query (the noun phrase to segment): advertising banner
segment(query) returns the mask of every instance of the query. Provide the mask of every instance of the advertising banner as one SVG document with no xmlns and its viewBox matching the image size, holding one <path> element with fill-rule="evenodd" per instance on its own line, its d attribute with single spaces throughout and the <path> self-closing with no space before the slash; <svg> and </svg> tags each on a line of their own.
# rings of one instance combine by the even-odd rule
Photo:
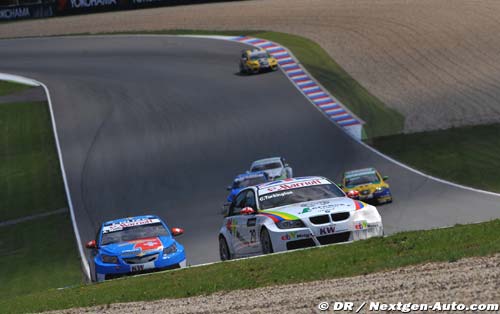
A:
<svg viewBox="0 0 500 314">
<path fill-rule="evenodd" d="M 39 5 L 23 6 L 1 7 L 0 10 L 0 21 L 7 20 L 13 20 L 31 18 L 35 18 L 50 17 L 54 15 L 54 11 L 52 6 L 40 4 Z"/>
</svg>

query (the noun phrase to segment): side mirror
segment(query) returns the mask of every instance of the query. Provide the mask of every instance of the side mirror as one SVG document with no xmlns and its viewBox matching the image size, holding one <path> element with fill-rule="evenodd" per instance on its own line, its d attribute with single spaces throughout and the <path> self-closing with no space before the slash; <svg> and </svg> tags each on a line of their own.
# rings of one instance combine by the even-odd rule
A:
<svg viewBox="0 0 500 314">
<path fill-rule="evenodd" d="M 180 228 L 171 228 L 172 237 L 173 236 L 175 237 L 181 235 L 184 233 L 184 229 Z"/>
<path fill-rule="evenodd" d="M 240 215 L 250 215 L 255 214 L 255 210 L 253 208 L 249 207 L 246 207 L 240 210 Z"/>
<path fill-rule="evenodd" d="M 284 167 L 290 167 L 290 166 L 287 162 L 286 164 L 285 162 Z"/>
<path fill-rule="evenodd" d="M 387 176 L 383 176 L 383 180 L 386 181 L 390 178 Z"/>
<path fill-rule="evenodd" d="M 349 198 L 357 200 L 359 199 L 359 192 L 355 190 L 352 190 L 348 192 L 347 195 Z"/>
<path fill-rule="evenodd" d="M 227 186 L 226 189 L 227 191 L 231 191 L 232 190 L 232 186 Z"/>
<path fill-rule="evenodd" d="M 86 246 L 87 249 L 93 249 L 97 247 L 96 242 L 95 240 L 90 240 L 92 241 L 87 242 L 85 246 Z"/>
</svg>

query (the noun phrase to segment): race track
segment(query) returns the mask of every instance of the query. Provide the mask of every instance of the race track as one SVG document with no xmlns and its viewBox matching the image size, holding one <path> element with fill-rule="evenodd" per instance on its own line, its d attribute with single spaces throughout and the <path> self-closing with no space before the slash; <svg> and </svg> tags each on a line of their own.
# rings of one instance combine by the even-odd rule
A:
<svg viewBox="0 0 500 314">
<path fill-rule="evenodd" d="M 393 204 L 379 207 L 387 233 L 404 230 L 422 229 L 487 220 L 500 217 L 500 198 L 443 184 L 419 175 L 388 161 L 356 142 L 329 121 L 298 92 L 281 72 L 252 76 L 240 76 L 237 72 L 237 59 L 243 45 L 219 40 L 166 37 L 117 36 L 113 37 L 76 37 L 6 40 L 0 40 L 0 72 L 22 75 L 44 82 L 51 92 L 64 162 L 82 241 L 93 240 L 99 222 L 113 218 L 150 213 L 164 217 L 171 226 L 185 227 L 186 233 L 180 240 L 186 247 L 189 263 L 196 264 L 218 260 L 217 234 L 222 220 L 219 212 L 226 195 L 225 188 L 237 174 L 245 171 L 253 159 L 278 155 L 285 156 L 293 166 L 295 175 L 322 175 L 337 180 L 343 170 L 374 165 L 384 174 L 389 176 L 395 200 Z"/>
</svg>

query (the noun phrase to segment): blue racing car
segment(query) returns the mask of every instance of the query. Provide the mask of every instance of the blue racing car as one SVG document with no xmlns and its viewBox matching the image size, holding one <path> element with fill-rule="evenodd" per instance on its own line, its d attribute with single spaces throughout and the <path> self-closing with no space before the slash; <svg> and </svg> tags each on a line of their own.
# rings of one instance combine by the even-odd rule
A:
<svg viewBox="0 0 500 314">
<path fill-rule="evenodd" d="M 241 189 L 251 186 L 257 185 L 263 183 L 268 182 L 268 177 L 266 172 L 262 171 L 256 172 L 250 172 L 238 175 L 234 180 L 232 185 L 228 186 L 227 189 L 230 193 L 227 198 L 227 202 L 231 203 L 234 197 L 238 194 Z"/>
<path fill-rule="evenodd" d="M 102 281 L 126 275 L 185 267 L 187 262 L 183 246 L 173 238 L 184 233 L 182 228 L 173 228 L 169 230 L 165 222 L 157 216 L 147 215 L 114 220 L 103 223 L 98 232 L 96 240 L 89 241 L 86 245 L 87 249 L 92 249 L 95 268 L 95 281 Z"/>
</svg>

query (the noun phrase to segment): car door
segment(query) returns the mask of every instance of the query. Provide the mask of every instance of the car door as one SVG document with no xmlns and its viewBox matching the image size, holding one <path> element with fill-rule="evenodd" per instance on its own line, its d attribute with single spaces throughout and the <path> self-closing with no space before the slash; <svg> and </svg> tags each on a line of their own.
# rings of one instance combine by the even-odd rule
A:
<svg viewBox="0 0 500 314">
<path fill-rule="evenodd" d="M 260 247 L 258 242 L 257 229 L 257 218 L 255 214 L 253 215 L 241 215 L 240 234 L 243 240 L 243 245 L 241 250 L 244 255 L 252 255 L 256 253 L 260 252 Z M 257 208 L 255 196 L 255 193 L 252 189 L 246 190 L 244 207 L 250 207 L 256 211 L 257 211 Z"/>
<path fill-rule="evenodd" d="M 243 246 L 241 242 L 240 229 L 242 221 L 242 218 L 240 214 L 240 211 L 244 206 L 246 199 L 246 190 L 237 194 L 230 206 L 229 210 L 228 215 L 225 219 L 225 225 L 228 231 L 229 236 L 227 245 L 232 248 L 232 250 L 236 256 L 242 255 L 241 250 Z"/>
</svg>

